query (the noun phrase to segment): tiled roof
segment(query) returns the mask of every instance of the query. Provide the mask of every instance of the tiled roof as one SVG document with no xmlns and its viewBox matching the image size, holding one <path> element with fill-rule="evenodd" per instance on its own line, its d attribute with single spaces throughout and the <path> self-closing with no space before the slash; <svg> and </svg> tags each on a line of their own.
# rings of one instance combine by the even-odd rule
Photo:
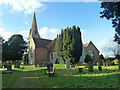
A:
<svg viewBox="0 0 120 90">
<path fill-rule="evenodd" d="M 39 38 L 33 38 L 34 41 L 37 48 L 38 47 L 47 48 L 47 47 L 52 40 L 45 39 Z"/>
<path fill-rule="evenodd" d="M 83 45 L 85 46 L 83 47 L 87 47 L 89 44 L 89 43 L 87 43 Z"/>
<path fill-rule="evenodd" d="M 84 47 L 86 47 L 91 43 L 96 49 L 97 50 L 99 51 L 96 47 L 92 42 L 91 40 L 89 43 L 84 44 Z"/>
<path fill-rule="evenodd" d="M 57 49 L 55 47 L 56 39 L 56 38 L 53 40 L 52 41 L 48 46 L 49 50 L 53 52 Z"/>
</svg>

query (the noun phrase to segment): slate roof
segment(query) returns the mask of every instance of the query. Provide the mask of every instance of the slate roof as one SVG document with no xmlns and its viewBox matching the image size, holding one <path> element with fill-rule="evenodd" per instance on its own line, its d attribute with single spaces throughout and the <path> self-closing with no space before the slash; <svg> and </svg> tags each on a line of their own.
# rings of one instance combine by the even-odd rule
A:
<svg viewBox="0 0 120 90">
<path fill-rule="evenodd" d="M 49 44 L 52 40 L 45 39 L 39 38 L 33 38 L 33 39 L 35 43 L 36 47 L 47 48 Z"/>
</svg>

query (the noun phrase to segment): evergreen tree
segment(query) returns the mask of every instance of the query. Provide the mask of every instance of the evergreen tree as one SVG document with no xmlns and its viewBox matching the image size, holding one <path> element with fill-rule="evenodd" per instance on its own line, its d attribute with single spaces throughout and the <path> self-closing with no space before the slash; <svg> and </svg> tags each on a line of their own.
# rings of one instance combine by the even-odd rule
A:
<svg viewBox="0 0 120 90">
<path fill-rule="evenodd" d="M 57 36 L 56 45 L 56 50 L 57 54 L 61 57 L 66 61 L 69 60 L 72 64 L 80 62 L 79 61 L 80 57 L 82 54 L 82 45 L 81 34 L 80 29 L 78 26 L 76 29 L 76 26 L 71 27 L 73 28 L 66 27 L 68 28 L 64 29 L 64 32 L 63 30 L 59 36 Z"/>
</svg>

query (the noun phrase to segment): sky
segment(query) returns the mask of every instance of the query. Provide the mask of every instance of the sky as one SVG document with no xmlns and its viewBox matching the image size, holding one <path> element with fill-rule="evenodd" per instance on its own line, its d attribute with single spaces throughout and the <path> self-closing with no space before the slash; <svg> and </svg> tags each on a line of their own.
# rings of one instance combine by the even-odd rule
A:
<svg viewBox="0 0 120 90">
<path fill-rule="evenodd" d="M 82 33 L 82 38 L 83 44 L 87 43 L 90 41 L 92 41 L 99 50 L 104 56 L 108 56 L 108 53 L 104 52 L 103 53 L 103 48 L 110 43 L 108 42 L 111 41 L 114 39 L 113 37 L 115 33 L 115 31 L 113 27 L 112 29 L 112 24 L 110 20 L 109 21 L 105 18 L 100 18 L 100 11 L 104 10 L 100 8 L 100 6 L 101 2 L 97 2 L 96 0 L 79 0 L 79 2 L 73 2 L 73 0 L 69 0 L 72 2 L 68 2 L 68 0 L 65 0 L 65 2 L 60 2 L 63 0 L 59 0 L 59 2 L 51 2 L 55 0 L 50 0 L 50 2 L 47 2 L 47 0 L 0 0 L 0 34 L 6 41 L 11 36 L 14 34 L 22 34 L 26 41 L 31 27 L 33 16 L 34 11 L 35 11 L 38 29 L 41 38 L 44 38 L 53 40 L 61 31 L 61 29 L 65 29 L 67 27 L 71 27 L 74 25 L 79 26 Z"/>
</svg>

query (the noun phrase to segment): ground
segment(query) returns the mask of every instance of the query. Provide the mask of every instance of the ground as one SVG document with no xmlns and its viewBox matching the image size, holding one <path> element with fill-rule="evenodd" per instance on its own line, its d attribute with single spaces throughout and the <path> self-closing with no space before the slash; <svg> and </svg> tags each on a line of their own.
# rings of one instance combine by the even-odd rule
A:
<svg viewBox="0 0 120 90">
<path fill-rule="evenodd" d="M 13 68 L 14 70 L 18 70 L 17 71 L 11 74 L 2 74 L 2 88 L 117 88 L 118 86 L 118 75 L 120 75 L 120 72 L 118 72 L 118 66 L 101 66 L 103 67 L 103 71 L 99 72 L 96 65 L 95 67 L 94 65 L 94 72 L 88 72 L 88 69 L 86 68 L 84 68 L 84 72 L 82 73 L 77 72 L 79 71 L 77 67 L 73 68 L 66 69 L 65 64 L 54 64 L 55 70 L 55 76 L 53 77 L 47 77 L 49 76 L 45 74 L 44 69 L 47 67 L 38 68 L 40 67 L 34 67 L 34 65 L 22 65 L 21 64 L 21 69 L 18 69 Z M 23 69 L 22 69 L 23 67 L 25 68 Z"/>
</svg>

